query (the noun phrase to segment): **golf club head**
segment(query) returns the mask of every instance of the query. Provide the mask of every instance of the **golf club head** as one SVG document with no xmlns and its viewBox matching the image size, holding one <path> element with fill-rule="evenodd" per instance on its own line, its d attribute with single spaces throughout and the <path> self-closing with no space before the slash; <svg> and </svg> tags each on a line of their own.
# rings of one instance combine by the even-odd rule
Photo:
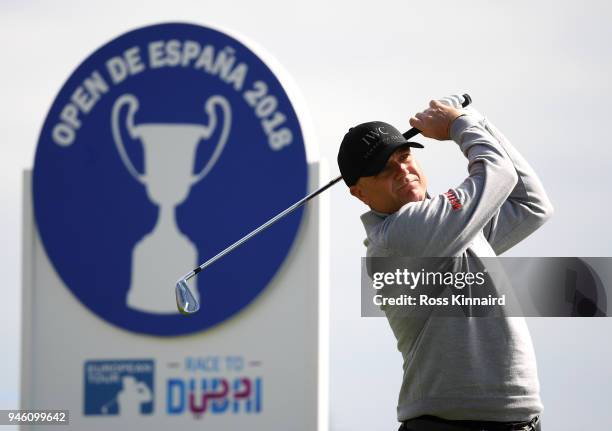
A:
<svg viewBox="0 0 612 431">
<path fill-rule="evenodd" d="M 190 290 L 185 279 L 182 279 L 177 282 L 175 290 L 177 307 L 180 313 L 187 315 L 193 314 L 198 311 L 200 307 L 198 303 L 193 295 Z"/>
</svg>

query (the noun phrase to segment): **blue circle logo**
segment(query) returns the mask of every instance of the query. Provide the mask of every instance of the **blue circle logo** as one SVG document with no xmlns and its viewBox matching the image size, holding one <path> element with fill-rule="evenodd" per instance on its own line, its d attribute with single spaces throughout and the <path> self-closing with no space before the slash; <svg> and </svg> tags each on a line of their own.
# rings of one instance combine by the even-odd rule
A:
<svg viewBox="0 0 612 431">
<path fill-rule="evenodd" d="M 307 163 L 299 120 L 279 80 L 260 58 L 238 40 L 216 30 L 190 24 L 172 23 L 139 28 L 114 39 L 89 56 L 67 80 L 49 111 L 38 142 L 33 173 L 34 212 L 42 243 L 60 278 L 81 303 L 102 319 L 129 331 L 164 336 L 181 335 L 204 330 L 235 315 L 258 296 L 281 267 L 296 236 L 302 215 L 300 210 L 282 220 L 197 275 L 193 289 L 201 304 L 200 312 L 187 318 L 177 312 L 174 294 L 176 280 L 302 197 L 307 191 Z"/>
</svg>

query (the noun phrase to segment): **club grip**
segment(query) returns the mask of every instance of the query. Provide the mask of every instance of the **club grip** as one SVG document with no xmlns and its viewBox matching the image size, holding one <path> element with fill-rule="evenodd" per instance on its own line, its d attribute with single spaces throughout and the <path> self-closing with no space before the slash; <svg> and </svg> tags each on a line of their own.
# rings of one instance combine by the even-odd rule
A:
<svg viewBox="0 0 612 431">
<path fill-rule="evenodd" d="M 420 133 L 421 133 L 421 131 L 415 128 L 411 128 L 411 129 L 404 133 L 403 134 L 403 135 L 405 139 L 409 139 L 415 136 Z M 472 103 L 472 100 L 468 93 L 464 94 L 463 93 L 464 102 L 463 100 L 462 107 L 466 107 Z"/>
</svg>

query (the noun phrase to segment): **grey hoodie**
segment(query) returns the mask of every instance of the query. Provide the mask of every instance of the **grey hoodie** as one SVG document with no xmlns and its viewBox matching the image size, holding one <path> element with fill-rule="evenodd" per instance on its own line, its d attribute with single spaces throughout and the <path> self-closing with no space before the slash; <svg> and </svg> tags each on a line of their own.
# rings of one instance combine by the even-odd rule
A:
<svg viewBox="0 0 612 431">
<path fill-rule="evenodd" d="M 367 235 L 367 256 L 397 256 L 420 257 L 454 256 L 463 258 L 495 256 L 512 247 L 538 228 L 552 213 L 552 207 L 534 171 L 504 136 L 485 118 L 473 109 L 466 109 L 466 114 L 452 122 L 451 136 L 467 158 L 469 175 L 461 184 L 445 193 L 417 202 L 408 203 L 391 215 L 370 211 L 361 216 Z M 526 322 L 520 317 L 501 318 L 405 317 L 383 307 L 403 357 L 403 378 L 397 409 L 400 421 L 428 414 L 455 420 L 515 421 L 530 419 L 542 412 L 535 355 Z M 460 107 L 459 96 L 442 101 Z"/>
</svg>

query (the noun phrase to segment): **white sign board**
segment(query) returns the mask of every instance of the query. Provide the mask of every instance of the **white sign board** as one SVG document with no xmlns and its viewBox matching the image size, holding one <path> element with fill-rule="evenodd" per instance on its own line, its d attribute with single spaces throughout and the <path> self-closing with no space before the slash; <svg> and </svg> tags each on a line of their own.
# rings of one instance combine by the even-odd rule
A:
<svg viewBox="0 0 612 431">
<path fill-rule="evenodd" d="M 327 429 L 327 240 L 324 196 L 287 216 L 201 272 L 190 284 L 201 311 L 186 317 L 179 314 L 173 297 L 176 280 L 320 185 L 321 171 L 299 98 L 286 75 L 271 58 L 240 38 L 222 31 L 192 24 L 166 23 L 133 30 L 98 48 L 71 74 L 51 106 L 40 135 L 32 173 L 25 176 L 24 217 L 23 408 L 70 410 L 70 423 L 77 429 L 106 429 L 120 423 L 121 428 L 167 429 L 173 426 L 215 429 Z"/>
<path fill-rule="evenodd" d="M 324 212 L 326 197 L 322 195 L 308 204 L 297 239 L 280 271 L 257 299 L 235 317 L 201 333 L 177 337 L 142 336 L 113 326 L 93 314 L 77 300 L 61 281 L 48 259 L 34 225 L 31 200 L 24 197 L 23 242 L 22 409 L 69 409 L 71 428 L 82 430 L 134 429 L 163 430 L 174 428 L 219 430 L 248 428 L 254 430 L 286 429 L 311 431 L 328 429 L 328 374 L 327 237 Z M 153 404 L 151 413 L 141 414 L 135 410 L 116 413 L 120 391 L 138 393 L 138 388 L 123 388 L 108 397 L 107 414 L 85 415 L 86 391 L 96 391 L 96 385 L 86 381 L 138 376 L 125 382 L 133 386 L 150 371 L 153 384 L 149 389 Z M 311 169 L 312 189 L 318 184 L 316 169 Z M 223 393 L 222 380 L 230 386 L 223 397 L 214 398 L 215 394 Z M 25 173 L 24 190 L 30 190 L 30 173 Z M 173 285 L 168 285 L 168 302 L 174 301 Z M 239 396 L 250 383 L 250 395 L 244 399 Z M 206 409 L 198 415 L 204 404 L 202 396 L 206 398 Z M 191 408 L 189 397 L 195 395 Z"/>
</svg>

